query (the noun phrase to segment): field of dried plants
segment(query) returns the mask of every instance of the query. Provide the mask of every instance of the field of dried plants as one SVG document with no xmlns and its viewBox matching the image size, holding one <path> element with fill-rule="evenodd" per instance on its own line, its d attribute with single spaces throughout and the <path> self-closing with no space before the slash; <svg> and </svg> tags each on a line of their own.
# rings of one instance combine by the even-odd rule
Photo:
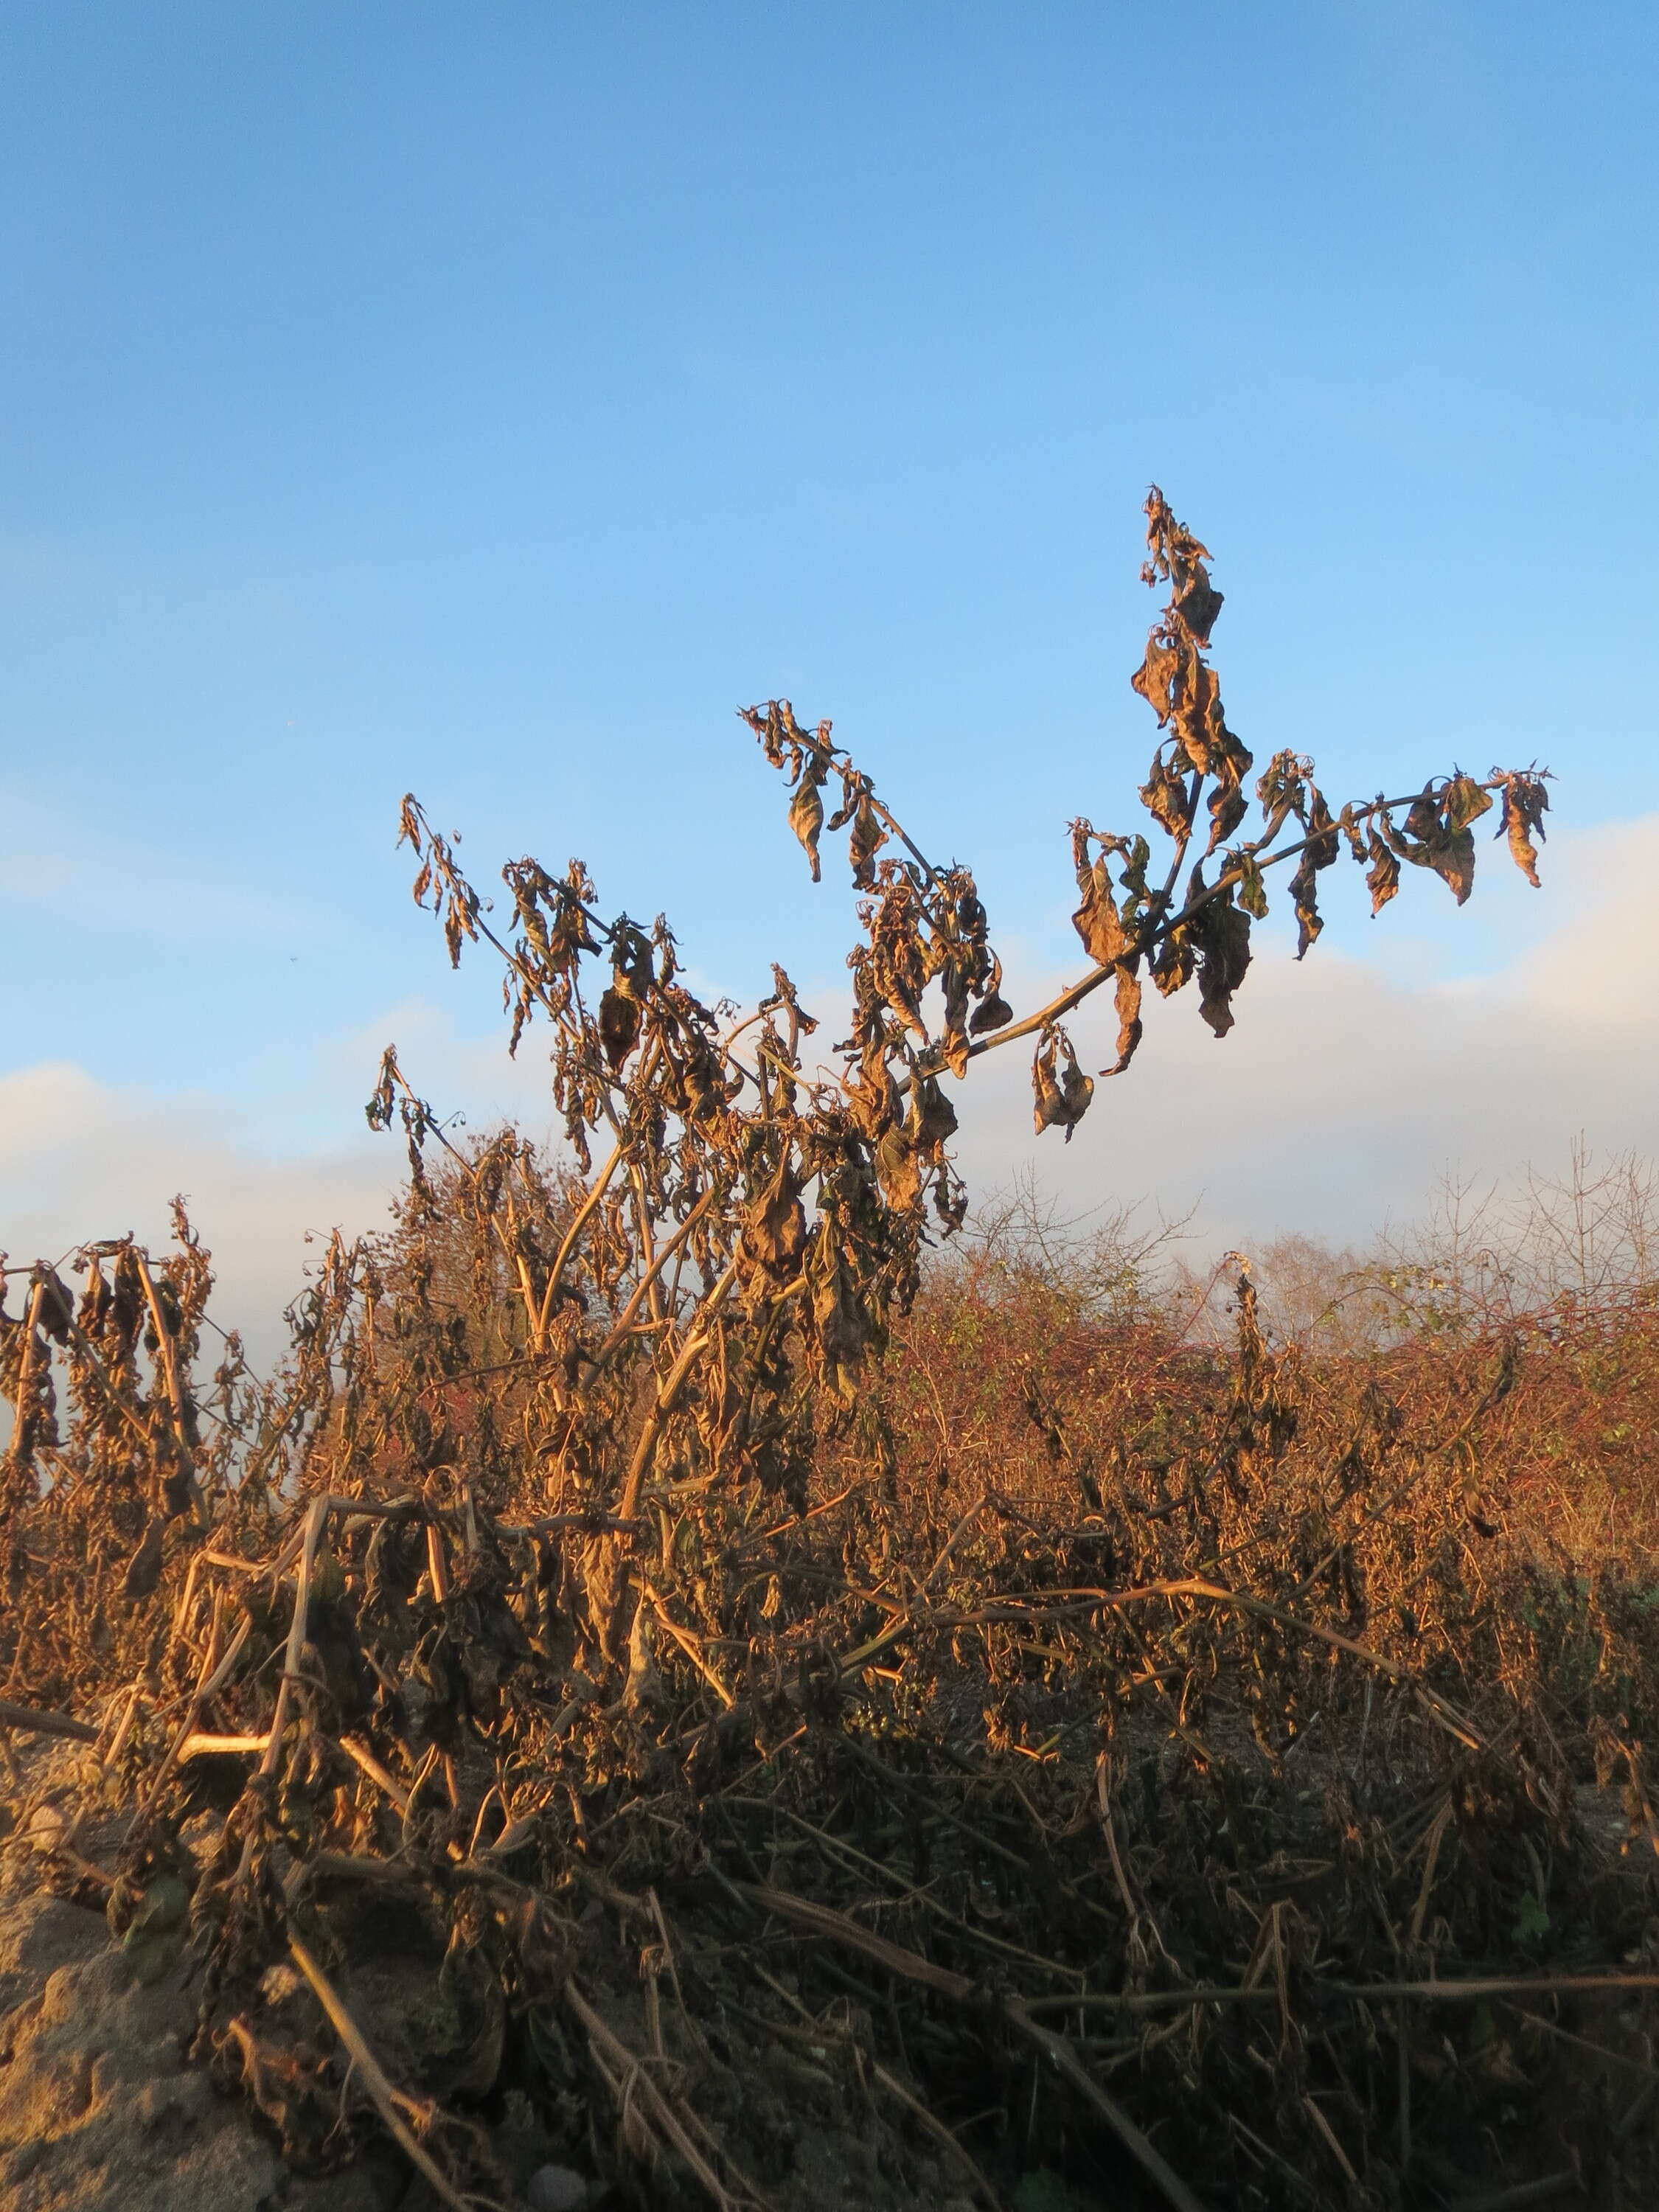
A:
<svg viewBox="0 0 1659 2212">
<path fill-rule="evenodd" d="M 1163 732 L 1141 797 L 1158 840 L 1073 828 L 1085 974 L 1047 1007 L 1016 1017 L 970 872 L 931 863 L 848 756 L 780 702 L 749 712 L 817 878 L 823 841 L 843 829 L 860 901 L 850 1036 L 824 1052 L 787 976 L 746 1019 L 685 989 L 667 925 L 604 921 L 586 871 L 509 863 L 504 929 L 412 799 L 402 823 L 451 952 L 500 958 L 513 1039 L 545 1038 L 565 1149 L 549 1158 L 512 1130 L 458 1145 L 387 1054 L 368 1114 L 407 1139 L 410 1181 L 386 1236 L 331 1246 L 295 1309 L 289 1358 L 262 1381 L 210 1324 L 210 1261 L 182 1212 L 165 1252 L 118 1240 L 9 1273 L 0 1371 L 14 1413 L 3 1468 L 0 1674 L 12 1873 L 104 1917 L 133 1985 L 186 1998 L 191 2057 L 248 2107 L 285 2178 L 268 2204 L 853 2206 L 1475 2207 L 1659 2202 L 1659 1808 L 1644 1753 L 1659 1696 L 1658 1322 L 1647 1187 L 1633 1166 L 1541 1192 L 1504 1243 L 1487 1221 L 1352 1266 L 1292 1244 L 1187 1285 L 1122 1228 L 1068 1232 L 1028 1196 L 974 1217 L 950 1164 L 951 1086 L 983 1052 L 1028 1041 L 1036 1125 L 1070 1133 L 1096 1097 L 1064 1022 L 1109 984 L 1120 1073 L 1141 1044 L 1145 982 L 1225 1032 L 1278 860 L 1309 950 L 1323 872 L 1351 854 L 1380 907 L 1416 866 L 1467 897 L 1484 814 L 1534 881 L 1546 786 L 1532 770 L 1435 778 L 1415 794 L 1331 811 L 1306 759 L 1280 752 L 1253 786 L 1206 653 L 1219 605 L 1204 550 L 1152 496 L 1147 580 L 1170 590 L 1135 678 Z M 0 2169 L 18 2212 L 127 2200 L 64 2180 L 101 2093 L 52 2106 L 24 2144 L 0 2063 Z M 6 2016 L 0 2059 L 35 2047 L 52 1986 Z"/>
</svg>

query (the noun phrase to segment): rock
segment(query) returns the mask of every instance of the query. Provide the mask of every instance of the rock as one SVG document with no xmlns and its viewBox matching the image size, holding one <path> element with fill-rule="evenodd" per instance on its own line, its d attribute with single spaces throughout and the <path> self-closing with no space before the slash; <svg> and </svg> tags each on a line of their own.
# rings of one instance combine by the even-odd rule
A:
<svg viewBox="0 0 1659 2212">
<path fill-rule="evenodd" d="M 587 2184 L 583 2177 L 572 2169 L 559 2164 L 544 2165 L 532 2175 L 526 2194 L 532 2212 L 581 2212 L 588 2199 Z"/>
<path fill-rule="evenodd" d="M 58 1848 L 68 1831 L 69 1820 L 63 1810 L 56 1804 L 47 1803 L 40 1806 L 32 1814 L 27 1830 L 27 1839 L 33 1849 L 44 1856 L 48 1856 Z"/>
<path fill-rule="evenodd" d="M 41 1893 L 0 1913 L 0 1969 L 21 1971 L 40 1978 L 62 1966 L 80 1964 L 106 1950 L 109 1940 L 101 1916 Z"/>
</svg>

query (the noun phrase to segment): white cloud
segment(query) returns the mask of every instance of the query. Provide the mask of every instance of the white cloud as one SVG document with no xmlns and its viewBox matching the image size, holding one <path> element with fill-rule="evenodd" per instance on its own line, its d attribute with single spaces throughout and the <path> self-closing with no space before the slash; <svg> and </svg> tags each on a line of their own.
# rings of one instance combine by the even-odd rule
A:
<svg viewBox="0 0 1659 2212">
<path fill-rule="evenodd" d="M 82 1243 L 131 1231 L 155 1245 L 168 1240 L 168 1203 L 175 1193 L 185 1194 L 194 1224 L 214 1254 L 219 1288 L 213 1309 L 223 1325 L 244 1327 L 255 1365 L 269 1362 L 281 1346 L 280 1310 L 302 1283 L 309 1235 L 325 1235 L 337 1223 L 352 1231 L 383 1226 L 402 1159 L 401 1149 L 361 1136 L 327 1151 L 288 1158 L 264 1156 L 246 1141 L 233 1110 L 201 1093 L 162 1097 L 105 1085 L 70 1063 L 43 1063 L 0 1078 L 0 1241 L 15 1263 L 40 1256 L 56 1261 Z"/>
<path fill-rule="evenodd" d="M 1173 1209 L 1202 1200 L 1198 1229 L 1208 1242 L 1245 1244 L 1290 1228 L 1350 1238 L 1419 1208 L 1448 1167 L 1501 1179 L 1527 1166 L 1561 1169 L 1578 1133 L 1601 1152 L 1659 1150 L 1659 1032 L 1648 970 L 1659 935 L 1659 816 L 1564 837 L 1550 848 L 1553 927 L 1509 963 L 1483 978 L 1401 982 L 1381 963 L 1317 948 L 1298 966 L 1284 941 L 1264 941 L 1236 1003 L 1237 1027 L 1218 1042 L 1200 1020 L 1191 997 L 1148 1006 L 1147 1036 L 1131 1073 L 1098 1085 L 1093 1107 L 1069 1146 L 1030 1134 L 1028 1056 L 1018 1044 L 964 1110 L 961 1155 L 971 1182 L 1033 1161 L 1047 1183 L 1084 1205 L 1150 1194 Z M 1073 1018 L 1073 1032 L 1085 1067 L 1109 1064 L 1113 1022 L 1104 994 Z"/>
<path fill-rule="evenodd" d="M 1559 1168 L 1579 1132 L 1601 1151 L 1659 1151 L 1659 1036 L 1648 970 L 1659 935 L 1659 816 L 1565 837 L 1551 847 L 1548 933 L 1486 978 L 1397 981 L 1383 965 L 1320 947 L 1297 967 L 1282 942 L 1264 943 L 1237 1003 L 1237 1028 L 1218 1044 L 1199 1019 L 1193 997 L 1149 1005 L 1147 1039 L 1130 1074 L 1103 1085 L 1071 1146 L 1031 1135 L 1027 1048 L 988 1055 L 955 1094 L 963 1116 L 958 1158 L 973 1188 L 1005 1182 L 1025 1161 L 1076 1206 L 1147 1197 L 1174 1212 L 1202 1200 L 1194 1232 L 1206 1246 L 1247 1245 L 1291 1227 L 1349 1239 L 1420 1207 L 1448 1165 L 1500 1177 L 1528 1164 Z M 242 1111 L 203 1091 L 161 1095 L 103 1085 L 68 1062 L 38 1064 L 0 1078 L 0 1243 L 22 1261 L 129 1229 L 161 1240 L 173 1192 L 183 1190 L 219 1267 L 221 1318 L 245 1328 L 262 1358 L 276 1350 L 279 1310 L 301 1283 L 307 1234 L 381 1226 L 403 1164 L 400 1143 L 363 1132 L 356 1109 L 382 1043 L 398 1036 L 410 1080 L 441 1112 L 465 1106 L 475 1127 L 512 1112 L 537 1136 L 546 1130 L 544 1044 L 532 1030 L 514 1067 L 495 1044 L 459 1038 L 430 1008 L 404 1005 L 345 1039 L 319 1040 L 315 1064 L 295 1077 L 295 1097 L 338 1098 L 338 1143 L 285 1156 L 271 1150 L 272 1109 L 262 1107 L 258 1141 Z M 1071 1024 L 1085 1066 L 1107 1064 L 1115 1023 L 1104 993 Z M 1015 977 L 1022 1004 L 1063 978 Z"/>
</svg>

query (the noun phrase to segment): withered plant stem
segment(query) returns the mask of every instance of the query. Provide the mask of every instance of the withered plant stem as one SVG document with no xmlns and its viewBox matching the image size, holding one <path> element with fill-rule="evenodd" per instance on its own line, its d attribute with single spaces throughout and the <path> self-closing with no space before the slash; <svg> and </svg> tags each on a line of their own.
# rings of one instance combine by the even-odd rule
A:
<svg viewBox="0 0 1659 2212">
<path fill-rule="evenodd" d="M 293 1681 L 298 1679 L 301 1658 L 307 1637 L 312 1574 L 316 1552 L 327 1516 L 330 1500 L 321 1496 L 308 1504 L 301 1534 L 295 1595 L 282 1676 L 277 1689 L 276 1708 L 261 1764 L 261 1775 L 274 1775 L 279 1761 Z"/>
<path fill-rule="evenodd" d="M 316 1995 L 331 2026 L 345 2046 L 356 2070 L 389 2132 L 426 2182 L 451 2212 L 477 2212 L 477 2202 L 460 2194 L 414 2136 L 398 2108 L 397 2095 L 363 2033 L 313 1954 L 296 1936 L 290 1934 L 288 1948 Z"/>
<path fill-rule="evenodd" d="M 100 1732 L 85 1723 L 62 1712 L 45 1711 L 0 1698 L 0 1726 L 38 1734 L 49 1735 L 88 1742 L 97 1742 Z"/>
</svg>

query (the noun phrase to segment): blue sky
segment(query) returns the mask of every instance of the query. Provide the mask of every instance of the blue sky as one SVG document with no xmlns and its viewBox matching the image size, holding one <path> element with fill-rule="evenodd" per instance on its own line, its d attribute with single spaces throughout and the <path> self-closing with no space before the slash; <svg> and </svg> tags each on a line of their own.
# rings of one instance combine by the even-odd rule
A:
<svg viewBox="0 0 1659 2212">
<path fill-rule="evenodd" d="M 737 704 L 780 691 L 835 725 L 930 848 L 974 863 L 998 933 L 1036 972 L 1072 963 L 1066 820 L 1129 828 L 1152 726 L 1126 684 L 1146 630 L 1138 506 L 1152 478 L 1212 545 L 1229 603 L 1215 641 L 1231 720 L 1261 759 L 1284 744 L 1313 752 L 1334 797 L 1403 787 L 1430 769 L 1548 761 L 1561 824 L 1587 830 L 1659 809 L 1655 764 L 1655 18 L 1630 5 L 747 6 L 13 4 L 0 33 L 0 760 L 10 956 L 0 989 L 0 1073 L 61 1061 L 100 1084 L 222 1098 L 266 1152 L 326 1143 L 368 1085 L 373 1024 L 417 1002 L 469 1040 L 495 1020 L 483 974 L 451 984 L 391 844 L 399 794 L 413 787 L 487 877 L 508 854 L 584 854 L 610 907 L 670 914 L 699 975 L 739 994 L 780 956 L 803 978 L 834 978 L 848 931 L 843 890 L 812 892 Z M 1493 861 L 1465 915 L 1427 882 L 1371 932 L 1357 883 L 1342 886 L 1328 946 L 1441 981 L 1491 970 L 1559 917 Z"/>
</svg>

